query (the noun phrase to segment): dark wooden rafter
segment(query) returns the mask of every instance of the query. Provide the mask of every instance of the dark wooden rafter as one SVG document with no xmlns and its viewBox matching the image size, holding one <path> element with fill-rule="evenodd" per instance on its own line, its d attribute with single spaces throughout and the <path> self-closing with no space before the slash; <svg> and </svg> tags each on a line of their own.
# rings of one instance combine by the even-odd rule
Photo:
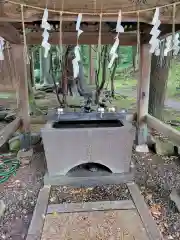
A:
<svg viewBox="0 0 180 240">
<path fill-rule="evenodd" d="M 99 35 L 99 22 L 93 22 L 91 23 L 87 22 L 81 22 L 81 29 L 84 31 L 79 40 L 79 44 L 97 44 Z M 30 31 L 26 35 L 27 40 L 27 44 L 40 44 L 42 40 L 42 36 L 41 21 L 37 21 L 32 23 L 26 23 L 26 28 Z M 136 38 L 136 33 L 134 32 L 136 29 L 136 23 L 131 23 L 125 22 L 121 25 L 123 25 L 125 29 L 125 33 L 121 34 L 120 39 L 120 45 L 134 45 L 137 43 Z M 75 29 L 76 23 L 74 22 L 63 22 L 62 31 L 62 40 L 63 44 L 76 44 L 77 40 L 77 33 Z M 114 38 L 116 34 L 115 30 L 116 26 L 116 22 L 102 22 L 102 29 L 101 33 L 102 39 L 102 44 L 111 44 L 114 42 Z M 49 41 L 52 44 L 59 44 L 60 33 L 59 32 L 59 23 L 60 22 L 56 21 L 50 22 L 52 29 L 50 32 L 50 36 Z M 13 25 L 20 31 L 22 32 L 21 23 L 14 23 Z"/>
<path fill-rule="evenodd" d="M 10 43 L 17 44 L 21 43 L 22 35 L 22 26 L 21 19 L 15 19 L 9 18 L 4 14 L 0 14 L 0 35 L 10 42 Z M 99 16 L 94 16 L 94 18 L 91 16 L 83 16 L 83 21 L 81 27 L 84 31 L 79 43 L 82 44 L 97 44 L 97 36 L 99 25 Z M 40 10 L 40 13 L 35 13 L 35 15 L 32 14 L 30 18 L 25 20 L 25 24 L 26 28 L 31 32 L 27 34 L 28 44 L 37 44 L 41 43 L 42 38 L 40 35 L 42 34 L 41 23 L 42 14 Z M 135 45 L 136 43 L 135 37 L 132 40 L 132 32 L 135 32 L 137 29 L 137 17 L 131 14 L 129 16 L 124 14 L 122 24 L 125 29 L 125 33 L 129 33 L 129 35 L 121 35 L 120 40 L 120 45 Z M 75 44 L 76 40 L 75 21 L 77 16 L 73 15 L 71 16 L 65 15 L 63 21 L 63 44 Z M 102 30 L 102 44 L 112 44 L 114 36 L 116 24 L 117 16 L 107 16 L 109 15 L 103 17 Z M 59 15 L 50 13 L 49 22 L 52 27 L 52 31 L 50 34 L 50 42 L 53 44 L 59 44 Z M 146 21 L 140 18 L 141 24 L 140 22 L 141 40 L 142 43 L 147 43 L 151 37 L 149 33 L 150 33 L 152 26 L 150 23 L 150 19 Z M 172 33 L 172 24 L 161 24 L 160 28 L 161 30 L 161 37 Z M 180 23 L 176 27 L 177 32 L 180 28 Z M 11 24 L 6 22 L 10 20 Z M 91 34 L 91 39 L 89 38 Z M 92 40 L 92 42 L 89 41 Z"/>
<path fill-rule="evenodd" d="M 172 29 L 172 25 L 168 24 L 161 24 L 160 28 L 159 28 L 161 32 L 159 38 L 162 39 L 166 37 L 171 34 L 172 34 L 173 30 Z M 142 43 L 148 43 L 151 37 L 150 32 L 152 28 L 152 25 L 147 25 L 146 23 L 145 27 L 141 28 L 143 29 L 143 34 L 141 40 Z M 180 24 L 176 24 L 175 26 L 175 30 L 176 32 L 180 31 Z"/>
<path fill-rule="evenodd" d="M 81 44 L 98 44 L 98 33 L 99 23 L 97 22 L 91 23 L 83 22 L 81 27 L 84 32 L 81 36 L 79 42 Z M 137 23 L 135 22 L 130 23 L 125 22 L 121 24 L 125 27 L 125 33 L 120 33 L 120 45 L 133 45 L 137 44 L 137 36 L 136 32 L 137 28 Z M 116 33 L 115 32 L 116 22 L 107 22 L 102 24 L 102 44 L 112 44 Z M 75 22 L 70 23 L 66 22 L 63 25 L 63 33 L 62 31 L 63 44 L 76 44 L 76 39 Z M 42 38 L 41 35 L 42 33 L 40 29 L 40 22 L 35 22 L 31 24 L 26 24 L 27 27 L 34 31 L 27 34 L 27 44 L 36 44 L 40 43 Z M 148 43 L 151 37 L 150 32 L 152 28 L 152 25 L 145 23 L 140 23 L 141 40 L 141 44 Z M 59 31 L 58 33 L 59 27 L 59 22 L 50 22 L 52 26 L 53 30 L 50 34 L 50 39 L 49 41 L 53 44 L 59 44 Z M 172 34 L 172 25 L 162 24 L 160 27 L 161 32 L 160 39 L 168 35 L 168 34 Z M 177 24 L 175 29 L 178 31 L 180 30 L 180 24 Z"/>
<path fill-rule="evenodd" d="M 21 41 L 21 37 L 17 29 L 12 26 L 12 25 L 8 23 L 4 23 L 0 22 L 0 36 L 4 38 L 7 41 L 14 44 L 21 44 L 22 40 Z"/>
<path fill-rule="evenodd" d="M 99 32 L 99 27 L 100 25 L 98 21 L 94 22 L 82 22 L 81 25 L 81 29 L 85 32 Z M 101 31 L 104 32 L 115 32 L 116 28 L 116 22 L 103 22 L 101 25 Z M 62 31 L 64 32 L 68 31 L 72 32 L 72 31 L 76 32 L 76 22 L 74 21 L 70 22 L 66 21 L 63 21 L 62 24 Z M 41 21 L 35 21 L 31 23 L 26 22 L 25 25 L 25 27 L 33 31 L 37 31 L 41 30 Z M 129 32 L 136 31 L 137 27 L 137 23 L 135 22 L 123 22 L 122 25 L 124 28 L 125 32 Z M 50 23 L 52 31 L 59 31 L 59 21 L 47 21 Z M 21 30 L 22 28 L 22 23 L 20 22 L 16 22 L 18 23 L 13 23 L 13 25 L 16 29 Z"/>
<path fill-rule="evenodd" d="M 172 30 L 173 26 L 171 25 L 162 25 L 161 28 L 161 33 L 160 37 L 161 39 L 164 38 L 173 33 L 173 28 Z M 176 24 L 175 27 L 175 31 L 177 31 L 175 32 L 180 31 L 180 24 Z"/>
<path fill-rule="evenodd" d="M 11 43 L 16 44 L 20 44 L 22 37 L 22 24 L 20 23 L 8 24 L 10 23 L 0 23 L 0 35 L 4 38 Z M 82 28 L 84 31 L 80 39 L 79 44 L 98 44 L 98 33 L 99 23 L 97 22 L 92 24 L 88 23 L 83 23 Z M 133 45 L 137 44 L 137 35 L 136 37 L 137 23 L 127 23 L 123 23 L 126 32 L 120 35 L 120 45 Z M 27 44 L 40 44 L 42 40 L 42 30 L 40 27 L 40 22 L 35 22 L 33 23 L 26 23 L 26 28 L 29 28 L 29 33 L 26 34 L 27 38 Z M 66 22 L 63 29 L 62 36 L 63 44 L 76 44 L 76 40 L 77 34 L 75 30 L 75 23 L 68 24 Z M 102 32 L 102 44 L 112 44 L 114 40 L 115 34 L 115 22 L 108 22 L 104 23 L 104 27 L 105 26 Z M 142 23 L 140 24 L 141 38 L 141 43 L 148 43 L 151 37 L 150 33 L 152 25 Z M 59 22 L 50 22 L 53 29 L 50 33 L 50 37 L 49 42 L 53 44 L 59 44 L 59 35 L 60 37 L 59 28 Z M 163 24 L 160 29 L 161 33 L 160 37 L 162 38 L 172 33 L 172 25 Z M 180 23 L 176 27 L 176 31 L 180 31 Z"/>
<path fill-rule="evenodd" d="M 8 41 L 11 43 L 17 44 L 21 43 L 22 35 L 22 25 L 21 21 L 20 8 L 15 5 L 2 2 L 5 0 L 1 0 L 1 6 L 5 6 L 5 11 L 1 9 L 0 20 L 0 36 L 4 37 Z M 41 34 L 41 29 L 40 28 L 43 11 L 38 9 L 30 8 L 24 8 L 25 25 L 28 30 L 33 31 L 37 31 L 35 32 L 28 33 L 28 44 L 38 44 L 42 41 Z M 97 44 L 97 34 L 99 26 L 99 20 L 100 20 L 98 15 L 83 15 L 83 21 L 81 26 L 84 31 L 83 35 L 80 40 L 80 44 Z M 137 13 L 123 14 L 122 16 L 122 24 L 125 28 L 125 32 L 131 32 L 125 36 L 127 37 L 121 35 L 120 42 L 121 45 L 136 45 L 136 40 L 131 38 L 133 32 L 137 30 Z M 72 14 L 64 14 L 62 19 L 64 28 L 63 31 L 63 44 L 74 44 L 76 40 L 75 39 L 76 32 L 75 29 L 75 22 L 78 15 Z M 104 15 L 102 19 L 103 25 L 105 31 L 102 30 L 103 40 L 102 44 L 112 44 L 113 42 L 114 34 L 111 33 L 115 31 L 117 16 L 118 15 L 114 14 L 112 15 Z M 141 43 L 147 43 L 151 37 L 149 33 L 152 27 L 151 23 L 153 11 L 145 13 L 143 11 L 140 15 L 140 19 Z M 49 16 L 48 21 L 53 26 L 53 30 L 50 34 L 50 42 L 54 44 L 59 44 L 59 35 L 58 31 L 59 27 L 59 14 L 55 13 L 49 12 Z M 167 21 L 167 16 L 165 11 L 161 11 L 161 18 L 162 23 L 160 29 L 161 27 L 161 36 L 172 33 L 172 26 L 170 21 Z M 90 42 L 90 35 L 89 30 L 94 28 L 93 33 L 91 38 L 93 42 Z M 36 5 L 40 4 L 40 6 L 43 6 L 42 0 L 39 0 Z M 11 11 L 7 12 L 9 6 L 13 13 L 11 15 Z M 72 6 L 70 5 L 65 8 L 70 10 Z M 178 31 L 180 28 L 177 24 L 176 30 Z M 166 19 L 166 24 L 164 24 L 163 19 Z M 133 6 L 129 6 L 129 9 L 125 9 L 130 10 Z M 145 4 L 141 7 L 146 8 Z M 52 8 L 50 3 L 49 8 Z M 104 5 L 105 9 L 108 7 Z M 81 4 L 84 5 L 83 1 Z M 57 5 L 58 8 L 59 1 Z M 27 3 L 30 4 L 30 1 Z"/>
<path fill-rule="evenodd" d="M 8 19 L 7 22 L 0 22 L 0 36 L 4 38 L 6 40 L 12 43 L 21 43 L 21 38 L 19 33 L 18 30 L 9 23 L 8 24 Z M 4 12 L 4 0 L 0 0 L 0 17 L 7 17 L 5 13 Z"/>
<path fill-rule="evenodd" d="M 41 12 L 36 13 L 36 12 L 31 14 L 33 15 L 26 17 L 26 14 L 25 17 L 25 22 L 29 23 L 39 21 L 41 21 L 43 14 L 42 10 Z M 0 16 L 0 22 L 8 22 L 6 21 L 13 23 L 22 21 L 21 20 L 20 16 L 14 17 Z M 83 15 L 83 19 L 81 19 L 85 22 L 99 22 L 100 17 L 98 15 L 90 16 L 86 15 Z M 131 15 L 127 14 L 128 15 L 123 15 L 123 22 L 128 22 L 130 23 L 135 22 L 137 21 L 137 17 L 136 14 Z M 111 16 L 107 15 L 104 15 L 102 19 L 102 22 L 116 22 L 117 20 L 117 16 L 115 15 Z M 77 15 L 71 15 L 67 14 L 62 17 L 62 19 L 63 21 L 72 22 L 76 21 L 77 17 Z M 60 16 L 58 15 L 60 14 L 55 14 L 49 13 L 48 21 L 59 21 Z M 150 19 L 148 19 L 148 20 L 142 17 L 140 17 L 140 21 L 143 22 L 148 23 L 152 20 Z"/>
<path fill-rule="evenodd" d="M 94 44 L 92 45 L 98 44 L 98 42 L 99 34 L 94 32 L 95 33 L 89 32 L 84 32 L 79 39 L 79 44 L 85 44 L 89 45 Z M 136 34 L 132 33 L 124 33 L 126 34 L 121 34 L 120 41 L 120 45 L 135 45 L 137 44 L 137 40 Z M 65 44 L 76 45 L 77 41 L 77 33 L 75 32 L 63 32 L 62 35 L 62 43 Z M 40 44 L 42 41 L 42 32 L 31 32 L 26 35 L 27 44 Z M 114 37 L 117 35 L 115 34 L 105 32 L 107 33 L 101 33 L 101 44 L 112 44 L 114 41 Z M 52 44 L 59 44 L 59 32 L 54 32 L 50 34 L 49 42 Z"/>
<path fill-rule="evenodd" d="M 3 17 L 4 13 L 4 0 L 0 0 L 0 17 Z"/>
</svg>

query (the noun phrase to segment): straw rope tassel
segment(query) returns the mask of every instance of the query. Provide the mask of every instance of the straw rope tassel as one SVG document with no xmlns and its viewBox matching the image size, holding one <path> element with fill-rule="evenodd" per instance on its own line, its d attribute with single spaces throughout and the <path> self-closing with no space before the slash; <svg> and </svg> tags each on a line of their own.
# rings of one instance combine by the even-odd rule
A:
<svg viewBox="0 0 180 240">
<path fill-rule="evenodd" d="M 101 37 L 102 23 L 102 12 L 100 15 L 100 24 L 99 22 L 100 26 L 99 24 L 99 30 L 98 43 L 98 52 L 102 51 L 101 50 Z"/>
<path fill-rule="evenodd" d="M 96 8 L 97 4 L 96 0 L 93 0 L 93 3 L 94 13 L 96 13 L 96 10 L 97 6 Z"/>
<path fill-rule="evenodd" d="M 101 36 L 102 22 L 102 12 L 100 15 L 99 31 L 98 41 L 97 56 L 97 71 L 99 71 L 100 65 L 99 67 L 100 62 L 101 50 Z"/>
</svg>

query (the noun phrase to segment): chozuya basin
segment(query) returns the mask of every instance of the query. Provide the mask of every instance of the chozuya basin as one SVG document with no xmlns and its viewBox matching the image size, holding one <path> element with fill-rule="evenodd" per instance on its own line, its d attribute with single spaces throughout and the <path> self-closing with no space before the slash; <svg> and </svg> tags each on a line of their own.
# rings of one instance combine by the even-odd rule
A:
<svg viewBox="0 0 180 240">
<path fill-rule="evenodd" d="M 132 147 L 135 134 L 133 126 L 127 121 L 117 118 L 117 115 L 110 113 L 106 113 L 103 117 L 99 117 L 98 113 L 86 114 L 75 113 L 67 114 L 65 113 L 60 116 L 54 115 L 54 121 L 51 117 L 51 119 L 42 130 L 42 136 L 47 164 L 48 172 L 49 176 L 60 175 L 66 175 L 69 170 L 80 164 L 91 162 L 101 164 L 107 167 L 114 173 L 120 173 L 129 172 L 131 159 Z"/>
</svg>

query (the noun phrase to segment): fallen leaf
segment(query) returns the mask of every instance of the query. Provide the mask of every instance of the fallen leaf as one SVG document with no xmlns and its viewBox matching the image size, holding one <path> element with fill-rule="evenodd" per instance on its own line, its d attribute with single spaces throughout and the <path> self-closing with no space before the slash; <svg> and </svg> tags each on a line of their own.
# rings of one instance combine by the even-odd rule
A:
<svg viewBox="0 0 180 240">
<path fill-rule="evenodd" d="M 147 194 L 146 198 L 148 198 L 146 199 L 151 201 L 152 199 L 152 194 Z"/>
<path fill-rule="evenodd" d="M 57 216 L 57 212 L 53 212 L 52 214 L 55 218 Z"/>
<path fill-rule="evenodd" d="M 56 201 L 56 197 L 51 197 L 50 200 L 51 203 Z"/>
<path fill-rule="evenodd" d="M 6 207 L 6 206 L 3 200 L 0 200 L 0 216 L 1 218 L 4 214 Z"/>
<path fill-rule="evenodd" d="M 170 234 L 168 237 L 168 240 L 173 240 L 174 239 Z"/>
<path fill-rule="evenodd" d="M 165 228 L 168 228 L 168 224 L 166 223 L 164 223 Z"/>
<path fill-rule="evenodd" d="M 71 194 L 77 194 L 82 193 L 82 189 L 72 189 L 71 192 Z"/>
<path fill-rule="evenodd" d="M 161 211 L 161 206 L 157 204 L 154 204 L 150 209 L 151 212 L 154 217 L 160 217 L 161 216 L 161 212 L 160 209 Z"/>
</svg>

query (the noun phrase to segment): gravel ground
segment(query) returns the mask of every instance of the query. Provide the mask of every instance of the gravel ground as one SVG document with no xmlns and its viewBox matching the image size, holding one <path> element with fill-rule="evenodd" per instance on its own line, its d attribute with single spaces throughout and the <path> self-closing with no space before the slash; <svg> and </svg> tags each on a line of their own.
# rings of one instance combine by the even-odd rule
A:
<svg viewBox="0 0 180 240">
<path fill-rule="evenodd" d="M 133 154 L 133 157 L 136 169 L 135 178 L 136 183 L 138 184 L 147 204 L 148 205 L 154 219 L 163 235 L 165 240 L 180 240 L 180 214 L 174 203 L 171 201 L 169 196 L 171 192 L 172 188 L 180 188 L 180 159 L 176 157 L 161 157 L 156 155 L 152 153 L 146 154 Z M 111 200 L 130 199 L 131 197 L 128 190 L 124 184 L 120 185 L 109 185 L 101 187 L 87 188 L 75 188 L 54 186 L 51 191 L 49 203 L 78 202 L 85 201 Z"/>
<path fill-rule="evenodd" d="M 124 200 L 131 199 L 129 192 L 125 184 L 120 184 L 122 185 L 112 185 L 100 186 L 102 187 L 97 186 L 92 188 L 77 188 L 65 187 L 53 186 L 51 189 L 50 197 L 49 199 L 49 203 L 53 204 L 60 203 L 69 202 L 67 203 L 74 202 L 79 202 L 98 201 L 102 201 L 111 200 L 109 201 L 118 200 Z"/>
<path fill-rule="evenodd" d="M 135 162 L 136 170 L 136 181 L 139 186 L 147 204 L 159 228 L 163 235 L 165 240 L 180 240 L 180 214 L 174 203 L 171 201 L 169 196 L 171 192 L 172 188 L 180 188 L 180 159 L 176 157 L 161 157 L 154 154 L 149 153 L 147 154 L 141 154 L 143 155 L 134 154 L 133 157 Z"/>
<path fill-rule="evenodd" d="M 133 154 L 133 157 L 136 168 L 136 181 L 139 186 L 147 204 L 163 235 L 165 240 L 180 240 L 180 214 L 174 204 L 170 200 L 169 195 L 173 187 L 180 187 L 180 160 L 175 157 L 170 158 L 166 157 L 162 158 L 154 154 Z M 0 239 L 24 240 L 27 233 L 28 228 L 36 202 L 39 190 L 43 183 L 44 165 L 43 161 L 44 157 L 44 152 L 36 152 L 30 166 L 22 167 L 18 170 L 17 175 L 12 177 L 6 184 L 0 184 L 0 197 L 4 202 L 6 206 L 5 214 L 1 220 L 0 218 Z M 110 200 L 130 199 L 129 193 L 125 185 L 109 185 L 100 187 L 88 188 L 75 188 L 54 186 L 51 191 L 50 203 L 76 202 L 87 201 Z"/>
<path fill-rule="evenodd" d="M 32 161 L 29 166 L 21 167 L 18 169 L 16 176 L 12 176 L 5 184 L 0 184 L 0 200 L 4 201 L 6 207 L 5 212 L 2 218 L 0 218 L 0 239 L 4 239 L 21 240 L 25 239 L 27 232 L 32 216 L 33 212 L 36 202 L 39 190 L 41 187 L 43 182 L 44 166 L 43 160 L 44 158 L 44 153 L 40 152 L 35 152 Z"/>
</svg>

